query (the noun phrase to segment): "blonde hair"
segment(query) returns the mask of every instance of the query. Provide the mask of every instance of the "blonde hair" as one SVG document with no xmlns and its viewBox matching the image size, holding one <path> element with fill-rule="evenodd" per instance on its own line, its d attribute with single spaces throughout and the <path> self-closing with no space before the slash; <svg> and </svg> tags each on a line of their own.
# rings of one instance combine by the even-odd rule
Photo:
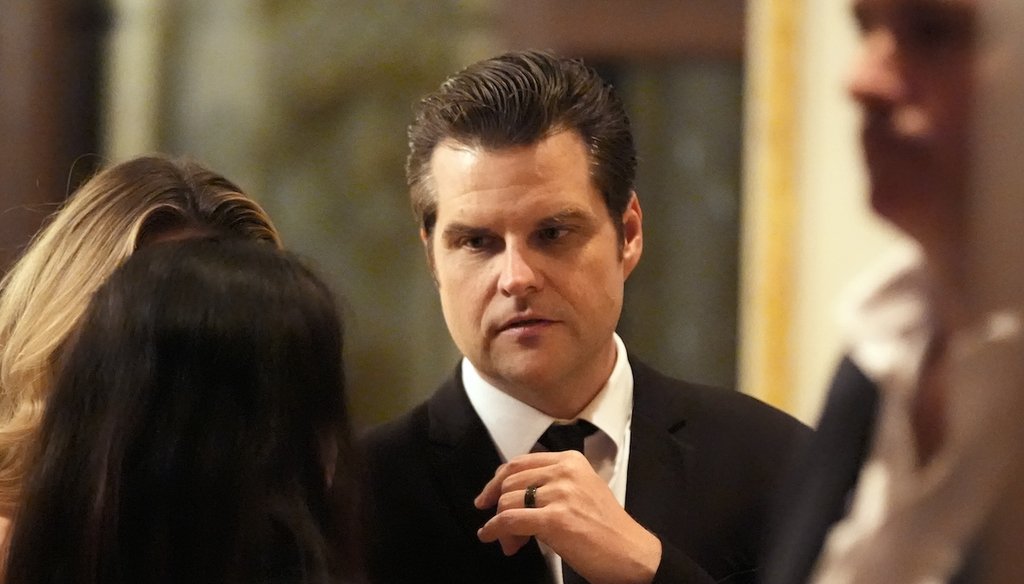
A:
<svg viewBox="0 0 1024 584">
<path fill-rule="evenodd" d="M 280 248 L 280 237 L 264 210 L 230 181 L 195 162 L 156 156 L 135 158 L 101 171 L 82 185 L 50 219 L 18 262 L 0 282 L 0 514 L 10 516 L 18 505 L 28 457 L 34 449 L 39 426 L 62 348 L 76 329 L 95 291 L 136 249 L 156 239 L 194 234 L 217 234 L 264 241 Z"/>
</svg>

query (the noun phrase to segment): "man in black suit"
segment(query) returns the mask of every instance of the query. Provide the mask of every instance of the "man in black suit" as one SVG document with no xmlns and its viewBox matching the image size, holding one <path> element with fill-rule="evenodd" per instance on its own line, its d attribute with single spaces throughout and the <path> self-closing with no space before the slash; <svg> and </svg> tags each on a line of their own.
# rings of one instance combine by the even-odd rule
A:
<svg viewBox="0 0 1024 584">
<path fill-rule="evenodd" d="M 430 399 L 401 418 L 372 431 L 365 440 L 369 480 L 369 562 L 371 575 L 378 584 L 579 582 L 610 583 L 752 581 L 763 532 L 766 505 L 779 473 L 806 429 L 792 418 L 747 396 L 667 378 L 629 356 L 615 330 L 622 306 L 624 282 L 639 260 L 643 248 L 642 211 L 634 190 L 635 152 L 627 117 L 613 89 L 582 63 L 537 52 L 519 52 L 482 61 L 455 75 L 420 102 L 410 132 L 408 178 L 421 236 L 451 335 L 465 357 L 451 378 Z"/>
<path fill-rule="evenodd" d="M 1004 354 L 1019 360 L 1020 353 L 1007 352 L 1020 336 L 1020 314 L 979 310 L 970 298 L 968 269 L 972 100 L 978 67 L 976 29 L 978 0 L 852 0 L 853 12 L 861 32 L 860 52 L 847 87 L 863 114 L 862 144 L 870 181 L 870 203 L 875 212 L 913 240 L 856 285 L 847 307 L 847 353 L 835 377 L 815 436 L 785 489 L 762 580 L 771 584 L 965 581 L 977 578 L 980 538 L 1015 452 L 1014 436 L 1019 425 L 1018 387 L 1007 388 L 991 375 L 993 359 Z"/>
</svg>

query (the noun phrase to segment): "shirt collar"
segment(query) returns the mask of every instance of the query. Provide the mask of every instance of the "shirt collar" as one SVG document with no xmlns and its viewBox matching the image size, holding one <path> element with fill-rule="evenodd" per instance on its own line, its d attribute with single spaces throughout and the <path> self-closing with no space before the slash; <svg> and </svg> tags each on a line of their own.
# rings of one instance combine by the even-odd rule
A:
<svg viewBox="0 0 1024 584">
<path fill-rule="evenodd" d="M 505 461 L 531 451 L 540 437 L 552 422 L 565 420 L 558 420 L 520 401 L 488 383 L 467 358 L 463 358 L 461 368 L 463 384 L 471 403 L 487 429 L 501 456 Z M 616 360 L 608 380 L 591 402 L 587 404 L 576 419 L 583 419 L 592 423 L 612 440 L 618 451 L 622 451 L 632 411 L 633 377 L 621 337 L 613 333 L 616 350 Z"/>
<path fill-rule="evenodd" d="M 842 303 L 842 321 L 851 358 L 868 377 L 878 383 L 882 391 L 893 390 L 903 394 L 915 388 L 928 345 L 935 332 L 933 305 L 929 296 L 931 289 L 922 252 L 916 244 L 909 242 L 899 246 L 879 263 L 854 282 Z"/>
<path fill-rule="evenodd" d="M 878 384 L 881 392 L 893 392 L 904 397 L 914 395 L 929 346 L 937 331 L 937 317 L 935 312 L 934 287 L 923 252 L 917 244 L 908 241 L 898 246 L 852 285 L 842 303 L 842 321 L 851 358 L 866 375 Z M 1021 311 L 1015 308 L 995 311 L 984 314 L 975 322 L 960 330 L 946 331 L 947 352 L 954 363 L 993 343 L 1015 342 L 1022 330 Z"/>
</svg>

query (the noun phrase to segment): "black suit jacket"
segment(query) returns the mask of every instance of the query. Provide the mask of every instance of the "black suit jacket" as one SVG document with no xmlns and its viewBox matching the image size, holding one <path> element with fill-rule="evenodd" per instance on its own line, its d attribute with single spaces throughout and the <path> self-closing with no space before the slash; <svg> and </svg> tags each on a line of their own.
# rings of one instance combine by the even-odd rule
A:
<svg viewBox="0 0 1024 584">
<path fill-rule="evenodd" d="M 863 464 L 870 450 L 879 397 L 877 387 L 847 358 L 842 361 L 834 378 L 816 431 L 780 491 L 771 534 L 769 548 L 760 580 L 765 584 L 795 584 L 807 582 L 828 532 L 834 524 L 845 516 Z"/>
<path fill-rule="evenodd" d="M 848 513 L 861 469 L 870 453 L 879 404 L 878 387 L 848 358 L 843 358 L 833 380 L 816 432 L 799 457 L 778 495 L 770 533 L 768 551 L 759 581 L 765 584 L 799 584 L 808 581 L 830 529 Z M 950 581 L 960 583 L 973 581 L 980 572 L 975 553 L 969 553 L 965 565 Z"/>
<path fill-rule="evenodd" d="M 664 552 L 655 582 L 752 582 L 766 524 L 765 517 L 777 478 L 809 430 L 794 419 L 744 394 L 672 380 L 633 360 L 634 406 L 625 508 L 633 518 L 660 537 Z M 533 541 L 512 557 L 504 557 L 498 544 L 482 544 L 475 533 L 493 514 L 493 510 L 477 511 L 472 501 L 500 465 L 499 453 L 466 396 L 458 371 L 427 401 L 400 418 L 374 430 L 363 440 L 368 473 L 368 562 L 372 581 L 378 584 L 451 583 L 539 583 L 550 581 L 539 547 Z"/>
</svg>

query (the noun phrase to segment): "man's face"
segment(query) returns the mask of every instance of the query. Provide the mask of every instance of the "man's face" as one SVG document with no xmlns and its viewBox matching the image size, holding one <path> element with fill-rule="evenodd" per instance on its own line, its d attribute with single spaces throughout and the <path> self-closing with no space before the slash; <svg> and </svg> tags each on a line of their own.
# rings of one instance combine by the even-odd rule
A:
<svg viewBox="0 0 1024 584">
<path fill-rule="evenodd" d="M 641 212 L 635 196 L 623 216 L 624 238 L 620 240 L 602 197 L 590 179 L 585 145 L 575 132 L 556 133 L 532 146 L 489 151 L 445 141 L 433 153 L 431 166 L 437 197 L 437 221 L 429 243 L 422 232 L 431 259 L 446 322 L 456 345 L 491 384 L 548 414 L 569 402 L 582 408 L 603 384 L 614 365 L 615 351 L 612 336 L 621 312 L 624 282 L 638 261 L 642 250 Z"/>
<path fill-rule="evenodd" d="M 961 231 L 969 168 L 968 146 L 970 130 L 976 0 L 853 0 L 853 10 L 862 34 L 859 58 L 854 67 L 847 89 L 863 110 L 863 145 L 871 182 L 871 203 L 876 212 L 927 246 L 937 237 L 952 236 Z"/>
</svg>

